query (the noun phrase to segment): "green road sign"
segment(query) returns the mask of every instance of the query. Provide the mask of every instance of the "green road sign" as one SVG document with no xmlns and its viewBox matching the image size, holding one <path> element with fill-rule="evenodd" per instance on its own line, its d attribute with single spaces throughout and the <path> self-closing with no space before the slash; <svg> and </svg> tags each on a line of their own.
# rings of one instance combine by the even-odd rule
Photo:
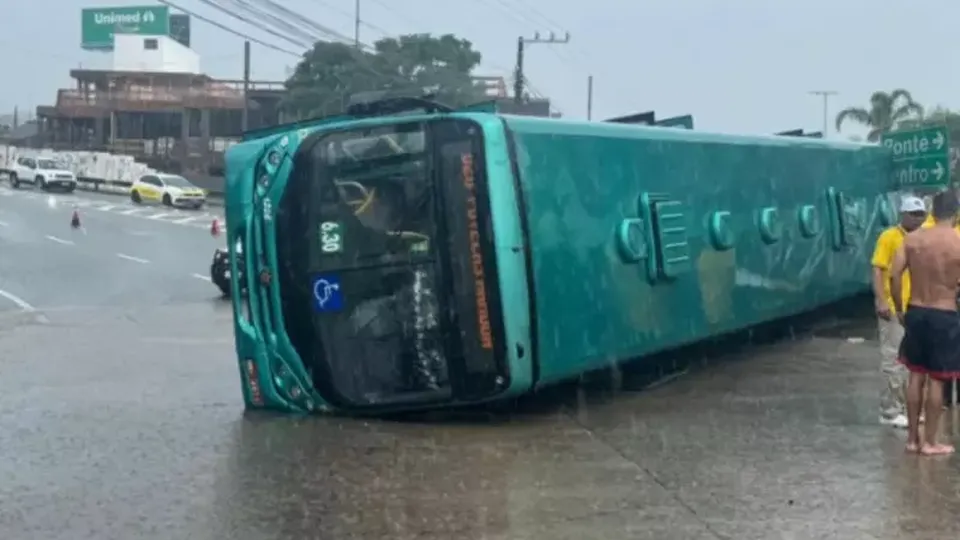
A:
<svg viewBox="0 0 960 540">
<path fill-rule="evenodd" d="M 949 141 L 946 127 L 938 126 L 918 130 L 889 132 L 882 136 L 882 145 L 892 152 L 892 177 L 900 188 L 931 188 L 949 185 L 950 179 Z"/>
<path fill-rule="evenodd" d="M 949 184 L 949 160 L 944 156 L 921 157 L 910 161 L 894 163 L 892 176 L 900 189 L 921 188 L 932 188 L 941 187 Z"/>
<path fill-rule="evenodd" d="M 141 35 L 155 35 L 160 36 L 169 34 L 169 8 L 165 6 L 140 6 L 133 7 L 97 8 L 83 9 L 81 15 L 81 48 L 91 50 L 112 50 L 114 43 L 114 33 L 129 33 Z"/>
<path fill-rule="evenodd" d="M 186 47 L 190 47 L 191 27 L 191 23 L 189 15 L 183 14 L 170 14 L 169 19 L 169 36 Z"/>
</svg>

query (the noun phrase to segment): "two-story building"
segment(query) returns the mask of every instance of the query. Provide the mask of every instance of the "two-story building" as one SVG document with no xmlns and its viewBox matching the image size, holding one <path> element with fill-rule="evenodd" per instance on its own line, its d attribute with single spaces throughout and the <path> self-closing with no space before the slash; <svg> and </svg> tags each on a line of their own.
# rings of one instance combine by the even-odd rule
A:
<svg viewBox="0 0 960 540">
<path fill-rule="evenodd" d="M 72 70 L 70 74 L 77 84 L 74 88 L 58 90 L 55 106 L 37 107 L 38 141 L 44 146 L 55 149 L 96 150 L 132 155 L 139 160 L 164 170 L 191 174 L 203 183 L 203 176 L 221 176 L 223 151 L 242 134 L 245 108 L 249 129 L 280 122 L 279 102 L 283 94 L 283 82 L 250 81 L 245 100 L 244 83 L 240 80 L 216 80 L 201 73 L 199 54 L 170 37 L 116 34 L 110 70 Z"/>
</svg>

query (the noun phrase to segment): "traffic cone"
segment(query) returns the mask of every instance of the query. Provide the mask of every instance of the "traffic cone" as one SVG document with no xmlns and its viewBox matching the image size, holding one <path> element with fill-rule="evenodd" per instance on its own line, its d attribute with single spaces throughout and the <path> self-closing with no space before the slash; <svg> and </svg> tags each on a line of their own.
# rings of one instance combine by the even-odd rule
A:
<svg viewBox="0 0 960 540">
<path fill-rule="evenodd" d="M 80 229 L 82 227 L 78 208 L 74 209 L 72 214 L 70 226 L 74 229 Z"/>
<path fill-rule="evenodd" d="M 211 223 L 210 232 L 211 236 L 215 237 L 219 236 L 220 232 L 220 227 L 219 220 L 215 217 Z"/>
</svg>

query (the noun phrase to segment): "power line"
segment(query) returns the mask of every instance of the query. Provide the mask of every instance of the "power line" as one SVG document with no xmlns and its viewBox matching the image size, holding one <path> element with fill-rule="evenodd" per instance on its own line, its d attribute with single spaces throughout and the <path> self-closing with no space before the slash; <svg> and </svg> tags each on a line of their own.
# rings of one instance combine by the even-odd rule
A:
<svg viewBox="0 0 960 540">
<path fill-rule="evenodd" d="M 314 0 L 312 1 L 323 6 L 328 10 L 341 15 L 356 22 L 357 17 L 356 12 L 356 8 L 353 13 L 321 0 Z M 366 20 L 360 19 L 359 20 L 360 25 L 376 31 L 380 33 L 384 36 L 389 36 L 391 32 Z M 386 9 L 391 10 L 388 6 L 374 0 L 377 4 Z M 395 10 L 394 13 L 400 15 Z"/>
<path fill-rule="evenodd" d="M 489 7 L 496 8 L 523 27 L 542 27 L 545 20 L 547 29 L 553 29 L 559 32 L 564 29 L 562 26 L 531 7 L 515 1 L 517 5 L 513 5 L 505 0 L 474 0 L 474 2 L 487 8 Z M 572 68 L 573 64 L 580 64 L 565 51 L 554 48 L 549 48 L 550 52 L 557 58 L 559 62 Z M 533 14 L 533 16 L 528 15 L 519 9 L 520 6 L 525 7 L 527 11 Z M 585 58 L 577 48 L 571 48 L 573 52 L 578 53 Z"/>
<path fill-rule="evenodd" d="M 216 0 L 199 0 L 207 5 L 232 17 L 295 45 L 308 49 L 312 48 L 315 43 L 309 43 L 286 36 L 264 24 L 233 12 Z M 253 0 L 259 3 L 268 5 L 270 9 L 281 12 L 316 29 L 325 34 L 329 34 L 339 39 L 350 41 L 347 37 L 314 21 L 275 3 L 271 0 Z M 412 82 L 395 74 L 385 74 L 374 69 L 363 55 L 367 53 L 363 49 L 374 49 L 368 45 L 361 42 L 362 49 L 357 49 L 354 58 L 361 67 L 370 74 L 378 78 L 400 83 L 409 86 Z M 224 29 L 238 35 L 242 35 L 223 25 L 215 23 L 219 28 Z M 190 14 L 193 14 L 164 0 L 160 1 Z M 277 17 L 282 22 L 287 23 L 289 22 Z M 335 41 L 335 43 L 343 43 L 343 41 Z M 344 82 L 337 77 L 338 82 Z M 318 38 L 316 41 L 325 41 Z"/>
<path fill-rule="evenodd" d="M 540 20 L 548 25 L 553 27 L 557 30 L 563 29 L 563 25 L 558 24 L 557 22 L 549 18 L 543 13 L 539 11 L 533 7 L 529 5 L 524 1 L 518 0 L 517 4 L 525 7 L 529 12 L 535 16 L 540 18 Z"/>
<path fill-rule="evenodd" d="M 236 19 L 246 23 L 281 39 L 309 50 L 314 44 L 292 39 L 262 24 L 243 16 L 232 12 L 214 0 L 199 0 L 217 10 L 225 13 Z M 230 33 L 236 35 L 274 50 L 285 53 L 298 58 L 302 55 L 262 41 L 235 30 L 225 25 L 185 9 L 167 0 L 159 0 L 164 4 L 179 10 Z M 382 77 L 384 76 L 372 70 L 361 59 L 360 64 L 374 75 Z M 344 82 L 334 75 L 338 82 Z"/>
<path fill-rule="evenodd" d="M 502 11 L 519 23 L 524 26 L 534 25 L 539 26 L 539 22 L 534 21 L 519 11 L 512 7 L 503 0 L 495 0 L 496 4 L 500 7 Z"/>
<path fill-rule="evenodd" d="M 294 57 L 302 56 L 299 54 L 255 38 L 243 33 L 232 29 L 225 25 L 186 9 L 174 3 L 167 0 L 159 0 L 160 3 L 176 9 L 196 19 L 204 22 L 236 36 L 243 38 L 257 44 L 276 51 L 287 54 Z"/>
<path fill-rule="evenodd" d="M 315 21 L 289 9 L 272 0 L 254 0 L 255 2 L 266 5 L 278 12 L 297 21 L 302 21 L 308 26 L 313 28 L 317 31 L 333 40 L 348 43 L 354 41 L 349 37 L 331 28 L 323 25 Z M 370 45 L 362 44 L 364 48 L 370 48 Z"/>
<path fill-rule="evenodd" d="M 384 73 L 374 68 L 367 57 L 368 51 L 376 52 L 373 47 L 360 41 L 355 20 L 355 34 L 353 39 L 286 8 L 271 0 L 199 0 L 211 8 L 225 13 L 233 18 L 295 45 L 310 50 L 316 42 L 327 41 L 319 38 L 308 31 L 309 28 L 333 38 L 335 43 L 359 45 L 356 49 L 351 48 L 355 60 L 360 68 L 381 81 L 378 85 L 392 86 L 396 89 L 417 87 L 417 83 L 396 73 Z M 159 0 L 164 4 L 174 8 L 225 31 L 274 50 L 298 57 L 302 55 L 254 38 L 216 21 L 199 15 L 168 0 Z M 338 80 L 341 87 L 347 90 L 347 85 L 333 72 L 327 74 Z M 359 15 L 355 13 L 355 18 L 359 19 Z M 360 21 L 367 26 L 374 26 Z M 322 4 L 322 0 L 314 0 Z"/>
<path fill-rule="evenodd" d="M 295 20 L 299 21 L 323 34 L 333 37 L 335 43 L 346 44 L 352 42 L 357 47 L 353 58 L 364 70 L 375 77 L 409 85 L 410 81 L 395 74 L 385 74 L 374 69 L 365 57 L 366 51 L 375 51 L 375 48 L 368 44 L 359 41 L 358 36 L 353 41 L 347 36 L 300 14 L 290 10 L 271 0 L 252 0 L 258 3 L 264 4 L 273 10 Z M 315 41 L 326 41 L 320 38 Z M 200 0 L 205 2 L 211 0 Z"/>
<path fill-rule="evenodd" d="M 201 2 L 238 20 L 261 30 L 292 44 L 305 48 L 309 48 L 312 44 L 306 43 L 294 39 L 270 28 L 262 23 L 250 19 L 233 11 L 228 9 L 218 2 L 214 0 L 198 0 Z"/>
<path fill-rule="evenodd" d="M 288 32 L 299 37 L 309 44 L 318 40 L 317 36 L 311 34 L 302 28 L 275 15 L 268 10 L 258 6 L 252 5 L 246 0 L 228 0 L 238 8 L 249 13 L 258 20 L 263 20 L 274 27 L 283 29 L 282 31 Z M 272 23 L 266 21 L 273 21 Z"/>
<path fill-rule="evenodd" d="M 504 0 L 472 0 L 477 4 L 486 8 L 495 8 L 522 26 L 526 27 L 533 26 L 541 26 L 545 21 L 548 28 L 562 29 L 559 24 L 534 8 L 519 1 L 511 2 Z M 503 70 L 507 72 L 514 71 L 514 92 L 516 95 L 518 87 L 524 87 L 529 91 L 533 90 L 523 70 L 522 46 L 518 46 L 518 58 L 521 69 Z M 555 56 L 560 63 L 565 65 L 572 71 L 576 70 L 574 64 L 580 64 L 563 51 L 552 47 L 548 50 Z M 494 64 L 487 61 L 483 64 L 496 68 Z M 558 40 L 557 43 L 565 43 L 565 40 Z M 525 7 L 527 13 L 518 8 Z M 573 52 L 581 52 L 574 48 Z M 532 39 L 527 43 L 533 43 Z M 552 31 L 550 35 L 555 35 Z M 570 32 L 565 32 L 568 36 Z M 524 99 L 520 97 L 515 99 Z"/>
<path fill-rule="evenodd" d="M 382 1 L 380 0 L 371 0 L 382 8 L 393 13 L 395 15 L 402 19 L 406 19 L 406 15 L 401 11 L 391 7 Z M 391 33 L 383 28 L 374 25 L 368 22 L 361 20 L 361 24 L 368 27 L 379 31 L 385 35 L 385 36 L 389 36 Z M 408 21 L 411 19 L 407 19 Z"/>
</svg>

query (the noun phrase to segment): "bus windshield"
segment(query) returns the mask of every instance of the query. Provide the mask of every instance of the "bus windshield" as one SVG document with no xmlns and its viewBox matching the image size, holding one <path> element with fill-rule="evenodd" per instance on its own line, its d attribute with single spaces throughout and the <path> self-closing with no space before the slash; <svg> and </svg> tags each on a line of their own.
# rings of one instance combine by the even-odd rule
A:
<svg viewBox="0 0 960 540">
<path fill-rule="evenodd" d="M 288 407 L 260 391 L 258 373 L 272 372 L 283 378 L 295 373 L 326 406 L 348 410 L 376 410 L 486 399 L 503 392 L 510 383 L 491 202 L 485 127 L 472 119 L 422 116 L 347 123 L 306 134 L 276 173 L 267 173 L 263 164 L 248 172 L 273 189 L 249 217 L 254 223 L 242 233 L 245 265 L 259 265 L 263 287 L 247 289 L 253 304 L 245 317 L 265 335 L 279 336 L 267 358 L 260 351 L 243 352 L 248 404 Z M 276 387 L 293 402 L 303 399 L 303 393 L 286 381 Z M 258 154 L 265 164 L 272 152 L 251 144 L 241 159 Z M 267 343 L 238 325 L 237 332 L 253 342 Z M 499 170 L 499 185 L 512 189 L 509 174 Z M 296 406 L 310 410 L 309 401 Z M 499 161 L 507 155 L 498 147 Z M 230 256 L 239 265 L 236 249 Z"/>
<path fill-rule="evenodd" d="M 435 232 L 432 203 L 433 188 L 428 177 L 423 127 L 414 123 L 399 129 L 395 126 L 386 126 L 364 132 L 343 132 L 331 134 L 313 148 L 310 160 L 321 167 L 314 169 L 325 178 L 312 184 L 308 221 L 312 232 L 317 235 L 313 257 L 319 269 L 352 268 L 406 261 L 426 255 Z"/>
<path fill-rule="evenodd" d="M 278 269 L 288 335 L 314 373 L 315 385 L 343 401 L 356 404 L 377 404 L 406 395 L 426 393 L 434 396 L 447 390 L 448 379 L 439 308 L 436 201 L 425 144 L 424 124 L 418 122 L 326 133 L 305 144 L 295 158 L 295 170 L 278 207 L 278 247 L 282 267 Z M 344 299 L 343 306 L 317 305 L 318 278 Z"/>
</svg>

